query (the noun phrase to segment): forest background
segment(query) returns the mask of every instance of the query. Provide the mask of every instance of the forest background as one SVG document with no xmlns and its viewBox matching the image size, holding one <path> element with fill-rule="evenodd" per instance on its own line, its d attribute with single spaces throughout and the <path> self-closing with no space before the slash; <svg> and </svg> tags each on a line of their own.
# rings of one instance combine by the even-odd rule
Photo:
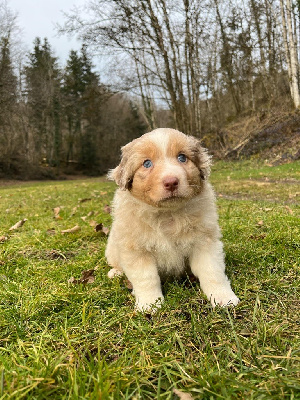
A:
<svg viewBox="0 0 300 400">
<path fill-rule="evenodd" d="M 86 1 L 84 9 L 75 9 L 65 16 L 65 24 L 56 28 L 62 34 L 76 35 L 82 43 L 81 51 L 71 51 L 65 65 L 61 67 L 48 38 L 36 38 L 30 51 L 24 55 L 20 42 L 20 31 L 17 14 L 5 0 L 0 0 L 0 178 L 15 177 L 25 179 L 61 178 L 66 174 L 81 174 L 98 175 L 104 173 L 118 162 L 121 146 L 144 133 L 157 127 L 172 127 L 201 138 L 203 142 L 217 158 L 262 158 L 272 164 L 300 158 L 300 105 L 299 84 L 300 0 L 230 0 L 108 0 Z M 105 61 L 105 67 L 109 72 L 109 80 L 101 81 L 101 71 L 96 71 L 91 60 L 100 53 Z"/>
</svg>

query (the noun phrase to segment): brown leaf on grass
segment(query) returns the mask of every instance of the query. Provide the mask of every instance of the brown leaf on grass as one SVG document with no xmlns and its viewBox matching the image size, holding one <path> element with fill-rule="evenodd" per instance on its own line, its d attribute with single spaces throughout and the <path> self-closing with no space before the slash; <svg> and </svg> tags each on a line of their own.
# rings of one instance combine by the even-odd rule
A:
<svg viewBox="0 0 300 400">
<path fill-rule="evenodd" d="M 103 226 L 102 231 L 105 235 L 108 235 L 110 230 L 108 227 Z"/>
<path fill-rule="evenodd" d="M 261 233 L 263 234 L 251 235 L 248 237 L 251 239 L 258 240 L 262 240 L 266 238 L 266 234 L 265 233 Z"/>
<path fill-rule="evenodd" d="M 69 233 L 73 233 L 77 232 L 81 230 L 80 226 L 77 225 L 72 228 L 64 230 L 61 231 L 62 234 Z"/>
<path fill-rule="evenodd" d="M 4 236 L 0 236 L 0 243 L 2 243 L 8 240 L 8 237 L 3 235 Z"/>
<path fill-rule="evenodd" d="M 292 209 L 288 206 L 286 205 L 285 207 L 289 214 L 293 215 L 294 213 Z"/>
<path fill-rule="evenodd" d="M 27 220 L 25 217 L 24 219 L 23 219 L 19 221 L 14 225 L 10 228 L 9 227 L 10 232 L 12 230 L 20 229 L 18 228 L 22 227 Z"/>
<path fill-rule="evenodd" d="M 62 207 L 56 207 L 54 208 L 53 209 L 54 215 L 54 219 L 59 219 L 59 220 L 63 218 L 59 215 L 61 208 Z"/>
<path fill-rule="evenodd" d="M 75 215 L 76 212 L 78 208 L 78 206 L 74 206 L 76 207 L 73 207 L 71 214 L 71 216 Z"/>
<path fill-rule="evenodd" d="M 82 203 L 93 200 L 90 198 L 82 198 L 84 199 L 79 199 L 78 202 L 80 203 Z"/>
<path fill-rule="evenodd" d="M 55 229 L 53 228 L 48 229 L 46 232 L 48 235 L 55 235 L 56 233 Z"/>
<path fill-rule="evenodd" d="M 258 227 L 259 226 L 263 226 L 264 224 L 263 220 L 261 220 L 257 222 Z"/>
<path fill-rule="evenodd" d="M 86 216 L 81 217 L 81 219 L 85 222 L 87 222 L 87 218 L 88 218 L 95 214 L 94 211 L 90 211 Z M 95 221 L 91 221 L 88 223 L 92 226 L 94 226 L 93 223 L 97 224 L 96 223 Z"/>
<path fill-rule="evenodd" d="M 111 214 L 111 207 L 109 205 L 105 205 L 103 209 L 104 212 L 110 214 Z"/>
<path fill-rule="evenodd" d="M 254 334 L 247 329 L 246 328 L 242 329 L 239 333 L 240 335 L 245 337 L 249 337 L 253 335 Z"/>
<path fill-rule="evenodd" d="M 56 250 L 51 250 L 46 252 L 46 257 L 52 260 L 61 259 L 66 260 L 67 258 L 64 254 Z"/>
<path fill-rule="evenodd" d="M 103 224 L 101 223 L 98 224 L 97 223 L 95 227 L 94 225 L 94 230 L 99 233 L 101 233 L 107 236 L 108 235 L 110 230 L 109 229 L 108 227 L 103 226 Z"/>
<path fill-rule="evenodd" d="M 68 283 L 75 284 L 81 284 L 79 283 L 86 284 L 90 284 L 94 282 L 95 280 L 95 270 L 93 269 L 89 269 L 91 270 L 86 270 L 82 271 L 81 277 L 78 279 L 73 278 L 75 277 L 71 277 L 68 281 Z"/>
<path fill-rule="evenodd" d="M 108 235 L 109 231 L 110 231 L 108 227 L 103 226 L 103 224 L 101 223 L 96 222 L 95 220 L 91 220 L 90 222 L 89 220 L 89 225 L 94 228 L 95 231 L 98 232 L 105 234 L 103 235 Z"/>
<path fill-rule="evenodd" d="M 107 193 L 107 191 L 100 191 L 100 195 L 106 195 Z"/>
<path fill-rule="evenodd" d="M 178 396 L 180 400 L 193 400 L 193 398 L 190 393 L 183 392 L 177 389 L 173 389 L 173 393 Z"/>
<path fill-rule="evenodd" d="M 53 207 L 54 217 L 58 216 L 61 208 L 59 207 L 55 207 L 54 209 Z"/>
</svg>

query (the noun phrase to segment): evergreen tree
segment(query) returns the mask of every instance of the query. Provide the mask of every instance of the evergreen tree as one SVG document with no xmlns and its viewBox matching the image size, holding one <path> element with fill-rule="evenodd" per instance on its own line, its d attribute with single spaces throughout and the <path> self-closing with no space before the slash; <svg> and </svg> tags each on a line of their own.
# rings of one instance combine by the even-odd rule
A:
<svg viewBox="0 0 300 400">
<path fill-rule="evenodd" d="M 59 165 L 61 144 L 60 113 L 61 104 L 60 103 L 60 88 L 61 74 L 57 64 L 57 60 L 53 55 L 50 44 L 46 38 L 41 42 L 40 38 L 36 38 L 34 44 L 34 48 L 33 52 L 29 54 L 29 62 L 25 69 L 26 80 L 27 88 L 28 104 L 30 108 L 30 120 L 35 130 L 35 143 L 37 153 L 43 156 L 49 164 L 54 166 Z"/>
<path fill-rule="evenodd" d="M 9 42 L 8 38 L 2 38 L 0 42 L 0 107 L 1 111 L 2 111 L 0 115 L 5 116 L 4 111 L 8 110 L 15 104 L 17 96 L 17 79 L 14 73 L 11 59 L 10 54 Z"/>
<path fill-rule="evenodd" d="M 10 45 L 8 37 L 3 37 L 0 41 L 0 171 L 10 172 L 12 168 L 12 164 L 17 160 L 19 160 L 22 152 L 22 142 L 21 144 L 22 137 L 17 136 L 17 139 L 14 131 L 17 124 L 17 79 L 14 73 L 10 52 Z"/>
<path fill-rule="evenodd" d="M 73 50 L 70 53 L 65 71 L 64 80 L 64 84 L 62 90 L 64 95 L 65 111 L 68 122 L 68 138 L 67 161 L 71 160 L 75 158 L 86 168 L 90 168 L 95 164 L 97 157 L 96 150 L 97 142 L 99 138 L 99 131 L 100 105 L 103 97 L 100 83 L 98 75 L 92 71 L 93 67 L 91 60 L 86 51 L 86 49 L 83 45 L 80 54 Z"/>
<path fill-rule="evenodd" d="M 82 114 L 81 105 L 81 100 L 84 90 L 84 86 L 81 60 L 76 51 L 71 50 L 65 70 L 62 90 L 64 101 L 64 109 L 67 119 L 68 130 L 67 143 L 67 151 L 66 158 L 67 162 L 74 159 L 75 153 L 74 155 L 76 141 L 80 135 Z"/>
</svg>

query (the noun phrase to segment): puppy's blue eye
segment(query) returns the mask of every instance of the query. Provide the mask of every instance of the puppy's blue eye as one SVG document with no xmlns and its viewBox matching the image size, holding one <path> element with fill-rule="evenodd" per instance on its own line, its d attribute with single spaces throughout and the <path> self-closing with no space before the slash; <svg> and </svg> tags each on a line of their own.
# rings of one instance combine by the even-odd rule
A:
<svg viewBox="0 0 300 400">
<path fill-rule="evenodd" d="M 179 154 L 177 158 L 179 162 L 184 163 L 187 161 L 187 157 L 183 154 Z"/>
<path fill-rule="evenodd" d="M 145 160 L 143 164 L 144 167 L 146 168 L 150 168 L 154 165 L 153 164 L 151 160 Z"/>
</svg>

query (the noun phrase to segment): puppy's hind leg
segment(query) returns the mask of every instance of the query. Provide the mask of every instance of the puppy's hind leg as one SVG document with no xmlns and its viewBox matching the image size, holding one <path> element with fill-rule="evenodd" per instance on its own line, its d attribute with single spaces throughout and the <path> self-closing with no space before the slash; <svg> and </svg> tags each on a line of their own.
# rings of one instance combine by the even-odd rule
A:
<svg viewBox="0 0 300 400">
<path fill-rule="evenodd" d="M 205 294 L 211 302 L 213 307 L 218 304 L 219 306 L 237 305 L 239 301 L 238 297 L 234 293 L 231 288 L 230 282 L 225 273 L 225 268 L 223 248 L 222 242 L 218 240 L 218 241 L 208 243 L 208 242 L 200 247 L 195 248 L 190 260 L 191 269 L 193 273 L 200 281 L 200 286 Z"/>
</svg>

